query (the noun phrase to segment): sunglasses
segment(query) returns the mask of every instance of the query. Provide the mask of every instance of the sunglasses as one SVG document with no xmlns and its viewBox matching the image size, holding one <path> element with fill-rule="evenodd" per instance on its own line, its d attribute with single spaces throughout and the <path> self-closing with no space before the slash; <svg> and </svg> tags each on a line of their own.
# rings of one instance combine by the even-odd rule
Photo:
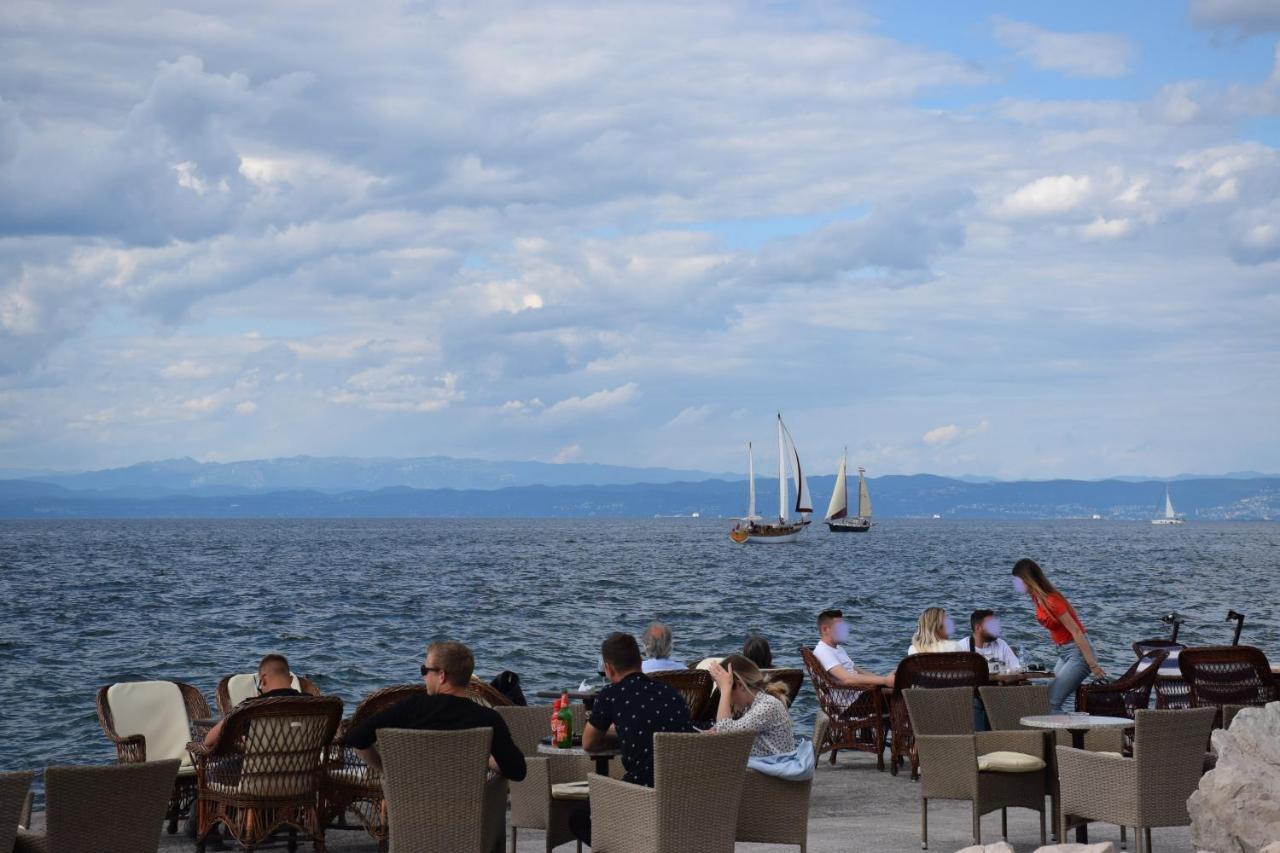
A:
<svg viewBox="0 0 1280 853">
<path fill-rule="evenodd" d="M 420 667 L 420 673 L 423 678 L 430 672 L 436 672 L 443 673 L 445 669 L 437 667 L 429 667 L 423 663 Z"/>
</svg>

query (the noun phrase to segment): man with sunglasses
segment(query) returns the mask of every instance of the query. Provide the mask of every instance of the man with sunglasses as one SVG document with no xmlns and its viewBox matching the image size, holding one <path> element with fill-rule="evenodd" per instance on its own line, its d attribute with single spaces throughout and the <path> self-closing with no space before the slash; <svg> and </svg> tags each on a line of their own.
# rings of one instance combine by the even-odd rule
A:
<svg viewBox="0 0 1280 853">
<path fill-rule="evenodd" d="M 265 656 L 261 659 L 255 681 L 259 695 L 244 700 L 240 705 L 244 705 L 260 699 L 272 698 L 284 696 L 303 696 L 301 692 L 293 687 L 293 678 L 288 660 L 284 655 L 272 653 Z M 205 746 L 211 748 L 217 743 L 221 735 L 224 721 L 219 721 L 206 735 L 204 739 Z"/>
<path fill-rule="evenodd" d="M 356 748 L 361 758 L 372 768 L 381 769 L 381 759 L 376 746 L 377 731 L 385 727 L 422 730 L 458 730 L 476 728 L 492 728 L 490 768 L 510 781 L 522 781 L 527 773 L 524 756 L 514 742 L 503 718 L 495 711 L 470 700 L 467 689 L 474 669 L 474 656 L 466 645 L 454 641 L 430 644 L 420 671 L 426 687 L 426 693 L 412 696 L 354 726 L 345 736 L 346 745 Z"/>
</svg>

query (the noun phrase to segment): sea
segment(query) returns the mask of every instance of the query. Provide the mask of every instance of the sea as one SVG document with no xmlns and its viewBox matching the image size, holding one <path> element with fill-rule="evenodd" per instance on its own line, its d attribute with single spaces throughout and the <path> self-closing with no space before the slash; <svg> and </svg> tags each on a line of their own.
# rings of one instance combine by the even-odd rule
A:
<svg viewBox="0 0 1280 853">
<path fill-rule="evenodd" d="M 1013 591 L 1009 570 L 1019 557 L 1033 557 L 1075 605 L 1109 674 L 1118 675 L 1133 663 L 1132 641 L 1168 635 L 1160 617 L 1174 610 L 1188 617 L 1180 636 L 1191 645 L 1231 642 L 1230 608 L 1246 614 L 1242 642 L 1260 647 L 1280 663 L 1280 523 L 1195 522 L 1175 527 L 1112 521 L 882 520 L 867 534 L 833 534 L 817 523 L 794 545 L 734 545 L 724 519 L 632 519 L 501 519 L 0 521 L 0 770 L 39 768 L 49 764 L 112 762 L 115 754 L 95 719 L 94 696 L 98 686 L 132 679 L 175 679 L 195 684 L 210 697 L 223 674 L 253 671 L 261 654 L 277 651 L 351 711 L 362 696 L 385 685 L 418 681 L 423 649 L 431 640 L 456 639 L 474 648 L 478 674 L 487 679 L 506 669 L 517 673 L 531 702 L 536 691 L 599 683 L 599 641 L 613 630 L 638 634 L 654 619 L 671 626 L 678 660 L 737 652 L 752 631 L 770 640 L 777 665 L 800 667 L 799 646 L 816 642 L 815 614 L 828 606 L 843 609 L 852 627 L 848 650 L 858 665 L 885 673 L 904 656 L 921 609 L 942 606 L 964 627 L 973 608 L 993 608 L 1001 614 L 1006 638 L 1031 665 L 1052 666 L 1053 649 L 1025 597 Z M 793 710 L 799 731 L 809 730 L 815 706 L 807 684 Z"/>
</svg>

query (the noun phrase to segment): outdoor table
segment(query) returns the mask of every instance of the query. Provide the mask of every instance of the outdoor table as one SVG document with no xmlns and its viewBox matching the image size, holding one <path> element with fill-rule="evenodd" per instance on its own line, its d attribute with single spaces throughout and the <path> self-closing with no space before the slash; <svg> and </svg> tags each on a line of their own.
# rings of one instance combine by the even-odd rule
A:
<svg viewBox="0 0 1280 853">
<path fill-rule="evenodd" d="M 219 722 L 219 718 L 215 717 L 210 717 L 206 718 L 195 718 L 191 720 L 192 736 L 192 740 L 202 741 L 209 731 Z"/>
<path fill-rule="evenodd" d="M 545 738 L 538 746 L 538 754 L 546 755 L 587 756 L 595 761 L 597 775 L 609 776 L 609 764 L 611 759 L 621 754 L 620 749 L 614 748 L 587 752 L 580 744 L 580 740 L 575 737 L 575 745 L 570 747 L 557 747 L 549 742 L 549 738 Z"/>
<path fill-rule="evenodd" d="M 1077 749 L 1084 749 L 1085 735 L 1089 730 L 1107 728 L 1132 728 L 1135 724 L 1133 720 L 1124 717 L 1102 716 L 1079 713 L 1065 713 L 1065 714 L 1031 715 L 1022 717 L 1020 721 L 1022 725 L 1034 728 L 1058 730 L 1064 729 L 1070 732 L 1072 740 L 1072 746 Z M 1088 843 L 1087 823 L 1076 827 L 1076 839 L 1078 843 Z"/>
<path fill-rule="evenodd" d="M 587 711 L 591 710 L 593 703 L 598 691 L 595 689 L 585 691 L 579 690 L 571 690 L 567 691 L 557 690 L 539 690 L 534 695 L 538 698 L 557 699 L 566 694 L 570 699 L 582 702 Z"/>
</svg>

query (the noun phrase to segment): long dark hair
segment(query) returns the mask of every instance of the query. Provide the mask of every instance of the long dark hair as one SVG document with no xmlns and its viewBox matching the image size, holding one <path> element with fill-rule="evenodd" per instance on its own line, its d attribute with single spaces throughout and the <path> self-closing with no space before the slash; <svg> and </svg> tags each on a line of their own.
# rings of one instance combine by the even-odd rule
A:
<svg viewBox="0 0 1280 853">
<path fill-rule="evenodd" d="M 1021 578 L 1035 597 L 1042 600 L 1052 594 L 1060 594 L 1056 587 L 1050 582 L 1039 565 L 1034 560 L 1027 558 L 1022 558 L 1015 563 L 1012 570 L 1012 575 Z"/>
</svg>

